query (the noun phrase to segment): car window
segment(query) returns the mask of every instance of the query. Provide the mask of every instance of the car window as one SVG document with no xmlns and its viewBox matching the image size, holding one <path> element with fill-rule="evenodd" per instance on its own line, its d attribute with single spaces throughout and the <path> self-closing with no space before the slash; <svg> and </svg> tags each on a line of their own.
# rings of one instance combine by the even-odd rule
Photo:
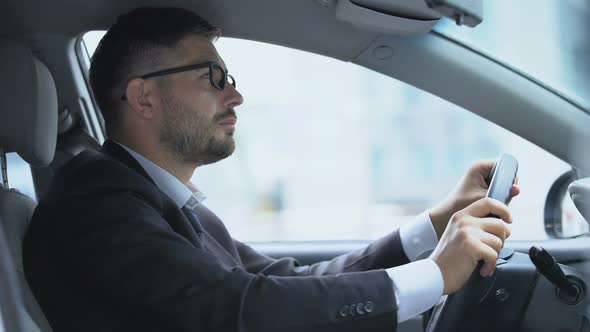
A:
<svg viewBox="0 0 590 332">
<path fill-rule="evenodd" d="M 590 83 L 590 39 L 588 33 L 590 14 L 590 0 L 547 0 L 543 1 L 533 0 L 495 0 L 491 1 L 483 1 L 484 9 L 484 21 L 474 29 L 458 29 L 451 20 L 442 20 L 436 25 L 436 30 L 454 39 L 471 46 L 538 79 L 546 85 L 556 89 L 590 111 L 590 91 L 587 87 Z"/>
<path fill-rule="evenodd" d="M 236 152 L 226 160 L 197 169 L 192 180 L 208 197 L 204 204 L 219 215 L 235 238 L 251 242 L 282 241 L 368 240 L 377 238 L 407 222 L 445 197 L 465 172 L 472 161 L 483 158 L 495 158 L 503 152 L 514 154 L 520 162 L 519 179 L 523 194 L 510 204 L 515 220 L 511 239 L 537 240 L 547 238 L 544 228 L 543 213 L 545 198 L 551 185 L 561 174 L 570 169 L 569 165 L 531 143 L 453 104 L 406 84 L 359 66 L 322 56 L 272 45 L 222 37 L 216 45 L 246 102 L 237 109 Z M 85 35 L 85 42 L 91 55 L 103 32 Z"/>
<path fill-rule="evenodd" d="M 10 188 L 16 189 L 22 193 L 36 200 L 36 194 L 30 165 L 20 157 L 17 153 L 12 152 L 6 154 L 7 164 L 7 170 Z"/>
</svg>

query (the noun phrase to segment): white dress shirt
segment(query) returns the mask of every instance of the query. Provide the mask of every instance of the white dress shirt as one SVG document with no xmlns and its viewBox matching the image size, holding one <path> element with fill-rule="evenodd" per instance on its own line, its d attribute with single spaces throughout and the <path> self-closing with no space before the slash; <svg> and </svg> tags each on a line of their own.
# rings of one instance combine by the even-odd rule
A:
<svg viewBox="0 0 590 332">
<path fill-rule="evenodd" d="M 444 280 L 439 267 L 431 258 L 416 260 L 422 255 L 434 249 L 438 243 L 438 238 L 427 210 L 416 217 L 412 222 L 404 224 L 399 229 L 402 246 L 411 263 L 385 270 L 394 282 L 395 295 L 398 306 L 398 323 L 409 319 L 428 310 L 438 303 L 443 294 L 444 288 Z"/>
<path fill-rule="evenodd" d="M 444 285 L 442 274 L 437 264 L 431 259 L 416 260 L 423 254 L 434 249 L 439 241 L 430 219 L 428 211 L 419 215 L 412 222 L 402 225 L 399 230 L 402 246 L 411 263 L 385 270 L 393 282 L 398 311 L 398 323 L 405 321 L 431 308 L 438 303 L 443 293 Z M 118 143 L 135 158 L 153 180 L 158 188 L 167 195 L 181 208 L 191 200 L 199 204 L 207 197 L 191 183 L 184 184 L 174 176 L 143 156 L 122 144 Z"/>
</svg>

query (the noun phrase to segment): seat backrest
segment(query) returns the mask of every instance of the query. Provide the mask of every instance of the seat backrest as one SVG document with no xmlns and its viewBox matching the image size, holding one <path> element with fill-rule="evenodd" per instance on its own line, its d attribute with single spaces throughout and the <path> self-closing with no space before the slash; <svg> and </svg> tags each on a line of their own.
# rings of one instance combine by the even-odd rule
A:
<svg viewBox="0 0 590 332">
<path fill-rule="evenodd" d="M 24 41 L 8 40 L 0 40 L 0 116 L 0 160 L 5 161 L 5 152 L 16 152 L 32 166 L 44 166 L 50 163 L 54 157 L 57 135 L 57 95 L 54 81 L 47 67 L 35 58 L 30 49 Z M 3 171 L 4 188 L 0 188 L 0 224 L 4 230 L 21 288 L 23 304 L 21 309 L 27 331 L 52 331 L 31 291 L 25 278 L 22 260 L 22 242 L 36 204 L 31 198 L 13 189 L 9 189 L 9 180 Z"/>
<path fill-rule="evenodd" d="M 47 191 L 56 172 L 64 165 L 74 157 L 83 151 L 87 150 L 100 151 L 102 145 L 83 128 L 79 126 L 74 127 L 70 128 L 65 132 L 59 135 L 54 158 L 50 165 L 46 167 L 38 167 L 33 169 L 33 175 L 35 179 L 35 187 L 38 197 L 43 196 Z"/>
</svg>

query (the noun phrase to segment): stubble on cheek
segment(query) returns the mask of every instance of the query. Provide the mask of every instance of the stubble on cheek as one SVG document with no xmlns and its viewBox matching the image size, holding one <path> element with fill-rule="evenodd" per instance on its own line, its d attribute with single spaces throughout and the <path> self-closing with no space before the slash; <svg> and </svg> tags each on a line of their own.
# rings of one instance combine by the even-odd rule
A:
<svg viewBox="0 0 590 332">
<path fill-rule="evenodd" d="M 235 143 L 233 137 L 233 129 L 230 133 L 220 128 L 218 117 L 208 118 L 197 110 L 192 110 L 184 106 L 172 98 L 166 98 L 163 103 L 165 107 L 163 118 L 163 124 L 160 133 L 160 140 L 165 146 L 182 160 L 198 163 L 200 165 L 209 164 L 220 160 L 226 158 L 232 154 L 235 149 Z"/>
</svg>

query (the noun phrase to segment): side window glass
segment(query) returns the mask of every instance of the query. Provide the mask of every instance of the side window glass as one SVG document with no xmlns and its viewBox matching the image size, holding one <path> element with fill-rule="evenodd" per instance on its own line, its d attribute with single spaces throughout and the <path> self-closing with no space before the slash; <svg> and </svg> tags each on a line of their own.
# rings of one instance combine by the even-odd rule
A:
<svg viewBox="0 0 590 332">
<path fill-rule="evenodd" d="M 417 214 L 432 207 L 449 193 L 474 160 L 496 158 L 503 152 L 514 154 L 519 160 L 519 179 L 523 194 L 512 201 L 510 208 L 514 217 L 511 240 L 535 240 L 548 238 L 544 228 L 544 202 L 552 183 L 571 166 L 524 139 L 462 108 L 412 86 L 353 64 L 297 50 L 250 41 L 222 38 L 215 45 L 236 79 L 238 90 L 244 95 L 245 103 L 237 109 L 236 151 L 231 157 L 218 163 L 197 169 L 193 180 L 209 197 L 205 204 L 218 214 L 236 238 L 251 242 L 285 241 L 369 240 L 377 238 L 414 219 Z"/>
<path fill-rule="evenodd" d="M 198 168 L 192 180 L 208 197 L 204 204 L 219 215 L 234 237 L 246 242 L 292 241 L 369 240 L 383 236 L 442 200 L 463 175 L 472 161 L 484 158 L 497 158 L 501 152 L 512 153 L 519 161 L 519 177 L 522 195 L 511 202 L 510 208 L 514 217 L 511 240 L 540 240 L 548 238 L 544 225 L 544 202 L 552 183 L 571 166 L 528 141 L 462 108 L 407 84 L 350 63 L 280 46 L 222 37 L 214 44 L 237 83 L 237 89 L 245 97 L 245 103 L 237 108 L 236 150 L 232 156 L 215 164 Z M 83 40 L 91 56 L 104 31 L 86 33 Z"/>
<path fill-rule="evenodd" d="M 36 194 L 30 165 L 20 157 L 17 153 L 12 152 L 6 154 L 7 160 L 7 166 L 8 180 L 10 188 L 16 189 L 22 193 L 36 200 Z"/>
</svg>

